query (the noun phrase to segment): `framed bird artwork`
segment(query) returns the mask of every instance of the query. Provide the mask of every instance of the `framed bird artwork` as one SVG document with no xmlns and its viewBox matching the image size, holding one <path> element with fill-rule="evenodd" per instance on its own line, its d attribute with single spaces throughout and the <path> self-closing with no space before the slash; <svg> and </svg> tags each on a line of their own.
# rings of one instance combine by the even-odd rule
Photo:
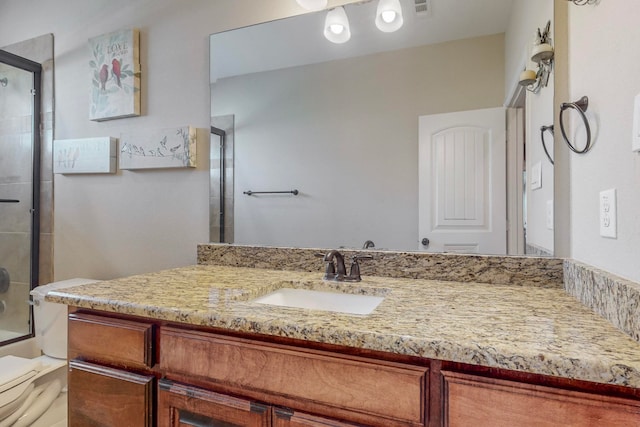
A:
<svg viewBox="0 0 640 427">
<path fill-rule="evenodd" d="M 119 167 L 124 170 L 181 168 L 196 168 L 197 128 L 189 126 L 183 126 L 176 128 L 161 129 L 153 131 L 142 131 L 121 133 L 119 144 Z"/>
<path fill-rule="evenodd" d="M 140 116 L 140 72 L 139 49 L 139 31 L 135 29 L 126 29 L 89 39 L 90 58 L 89 63 L 91 84 L 90 90 L 89 120 L 101 121 L 136 116 Z"/>
</svg>

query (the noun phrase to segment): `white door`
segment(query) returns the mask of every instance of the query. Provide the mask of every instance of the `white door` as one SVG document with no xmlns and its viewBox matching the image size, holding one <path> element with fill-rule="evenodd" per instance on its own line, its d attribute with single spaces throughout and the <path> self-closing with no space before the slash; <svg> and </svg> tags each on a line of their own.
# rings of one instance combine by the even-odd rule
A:
<svg viewBox="0 0 640 427">
<path fill-rule="evenodd" d="M 419 249 L 434 252 L 447 252 L 497 254 L 506 254 L 506 171 L 505 108 L 485 109 L 423 116 L 419 117 Z"/>
</svg>

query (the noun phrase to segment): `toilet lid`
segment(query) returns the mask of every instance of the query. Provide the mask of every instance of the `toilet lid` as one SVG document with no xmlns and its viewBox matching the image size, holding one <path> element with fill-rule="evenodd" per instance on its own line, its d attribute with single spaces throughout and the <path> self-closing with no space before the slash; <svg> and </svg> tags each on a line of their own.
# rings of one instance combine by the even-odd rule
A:
<svg viewBox="0 0 640 427">
<path fill-rule="evenodd" d="M 41 365 L 40 361 L 10 355 L 8 356 L 0 357 L 0 383 L 0 393 L 16 385 L 15 380 L 33 371 L 36 373 L 41 370 Z"/>
<path fill-rule="evenodd" d="M 1 394 L 20 384 L 29 380 L 37 375 L 38 371 L 30 371 L 12 380 L 7 382 L 0 387 L 0 394 Z"/>
<path fill-rule="evenodd" d="M 34 390 L 35 386 L 30 382 L 26 382 L 17 387 L 16 387 L 7 392 L 0 394 L 0 420 L 3 420 L 17 410 Z M 2 403 L 5 399 L 7 403 Z"/>
<path fill-rule="evenodd" d="M 4 407 L 13 403 L 17 399 L 21 398 L 21 397 L 33 384 L 32 380 L 28 380 L 4 392 L 0 393 L 0 409 L 5 409 Z"/>
</svg>

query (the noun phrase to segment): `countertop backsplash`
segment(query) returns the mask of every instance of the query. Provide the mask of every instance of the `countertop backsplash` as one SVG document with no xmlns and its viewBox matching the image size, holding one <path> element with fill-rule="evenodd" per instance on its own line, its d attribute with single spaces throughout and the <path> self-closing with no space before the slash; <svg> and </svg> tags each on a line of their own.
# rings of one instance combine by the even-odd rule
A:
<svg viewBox="0 0 640 427">
<path fill-rule="evenodd" d="M 526 257 L 475 255 L 444 253 L 431 253 L 344 249 L 338 248 L 343 255 L 348 269 L 352 255 L 360 254 L 373 255 L 373 260 L 360 261 L 361 276 L 371 276 L 467 282 L 546 287 L 554 288 L 563 286 L 563 260 L 558 258 L 542 257 Z M 324 263 L 318 255 L 328 251 L 328 249 L 267 247 L 220 244 L 200 244 L 198 248 L 198 264 L 312 272 L 317 272 L 320 276 L 324 271 Z"/>
<path fill-rule="evenodd" d="M 575 297 L 583 304 L 612 323 L 615 327 L 626 333 L 635 340 L 640 342 L 640 284 L 620 277 L 588 265 L 580 263 L 574 260 L 568 259 L 564 261 L 564 287 L 567 293 Z"/>
</svg>

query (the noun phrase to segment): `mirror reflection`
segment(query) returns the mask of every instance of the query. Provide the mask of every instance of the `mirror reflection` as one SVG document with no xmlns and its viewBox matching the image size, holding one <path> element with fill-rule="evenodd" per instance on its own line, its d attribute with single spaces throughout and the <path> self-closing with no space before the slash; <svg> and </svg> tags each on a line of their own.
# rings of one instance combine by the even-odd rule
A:
<svg viewBox="0 0 640 427">
<path fill-rule="evenodd" d="M 539 126 L 553 123 L 553 72 L 546 87 L 534 94 L 517 83 L 523 68 L 533 68 L 528 60 L 536 29 L 553 20 L 553 1 L 543 0 L 534 13 L 515 6 L 514 0 L 431 0 L 427 11 L 417 11 L 413 1 L 401 0 L 403 24 L 396 32 L 381 32 L 375 24 L 377 1 L 344 6 L 351 36 L 346 43 L 332 43 L 324 34 L 327 10 L 211 35 L 211 240 L 256 245 L 303 247 L 371 247 L 382 249 L 504 254 L 553 254 L 553 230 L 546 213 L 553 198 L 553 166 L 546 158 L 539 139 Z M 527 172 L 533 166 L 540 171 L 542 186 L 532 191 Z M 553 140 L 547 134 L 547 148 L 552 150 Z"/>
</svg>

